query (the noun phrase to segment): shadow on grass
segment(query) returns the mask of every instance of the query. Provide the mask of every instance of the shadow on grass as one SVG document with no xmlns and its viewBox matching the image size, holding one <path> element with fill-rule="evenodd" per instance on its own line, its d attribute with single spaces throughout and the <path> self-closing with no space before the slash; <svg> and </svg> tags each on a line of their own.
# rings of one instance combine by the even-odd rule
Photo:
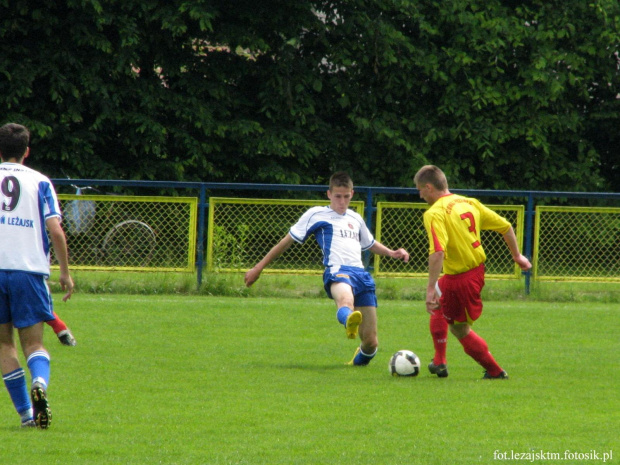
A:
<svg viewBox="0 0 620 465">
<path fill-rule="evenodd" d="M 345 364 L 307 364 L 295 363 L 293 364 L 288 364 L 268 365 L 272 367 L 279 369 L 295 370 L 314 371 L 319 372 L 331 370 L 342 370 L 346 369 L 350 370 L 355 368 Z"/>
</svg>

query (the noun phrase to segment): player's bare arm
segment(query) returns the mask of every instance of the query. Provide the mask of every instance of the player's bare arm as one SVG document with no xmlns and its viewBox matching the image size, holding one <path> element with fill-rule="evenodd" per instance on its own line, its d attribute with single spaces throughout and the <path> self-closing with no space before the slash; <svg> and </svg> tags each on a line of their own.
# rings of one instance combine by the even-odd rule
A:
<svg viewBox="0 0 620 465">
<path fill-rule="evenodd" d="M 439 251 L 429 255 L 429 277 L 426 295 L 426 308 L 428 313 L 431 314 L 440 308 L 439 299 L 436 290 L 437 282 L 442 270 L 444 258 L 444 251 Z"/>
<path fill-rule="evenodd" d="M 516 236 L 512 227 L 502 236 L 507 245 L 511 253 L 513 259 L 518 266 L 524 271 L 531 269 L 532 265 L 528 259 L 520 253 Z"/>
<path fill-rule="evenodd" d="M 403 260 L 406 264 L 409 260 L 409 253 L 405 249 L 401 248 L 396 250 L 392 250 L 388 248 L 379 242 L 375 241 L 375 243 L 371 246 L 369 250 L 374 253 L 378 255 L 390 257 L 396 259 Z"/>
<path fill-rule="evenodd" d="M 51 217 L 46 220 L 46 226 L 49 232 L 49 235 L 60 270 L 59 282 L 62 290 L 66 293 L 65 294 L 62 299 L 65 303 L 72 295 L 74 288 L 74 284 L 69 272 L 68 253 L 66 238 L 58 217 Z"/>
<path fill-rule="evenodd" d="M 269 251 L 262 260 L 257 263 L 253 268 L 246 272 L 244 279 L 246 286 L 249 287 L 258 280 L 263 269 L 279 256 L 291 246 L 294 242 L 293 238 L 288 233 L 284 238 Z"/>
</svg>

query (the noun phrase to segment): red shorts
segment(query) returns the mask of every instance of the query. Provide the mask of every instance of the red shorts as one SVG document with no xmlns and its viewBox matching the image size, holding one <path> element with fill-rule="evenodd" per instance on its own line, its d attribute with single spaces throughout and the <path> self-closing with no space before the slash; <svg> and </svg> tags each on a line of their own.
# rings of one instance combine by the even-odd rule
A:
<svg viewBox="0 0 620 465">
<path fill-rule="evenodd" d="M 445 319 L 451 324 L 456 323 L 466 323 L 471 324 L 479 318 L 482 312 L 483 305 L 480 294 L 484 285 L 484 275 L 485 271 L 484 264 L 482 264 L 473 269 L 463 273 L 455 275 L 444 275 L 438 280 L 438 285 L 442 294 L 440 299 L 441 309 Z"/>
</svg>

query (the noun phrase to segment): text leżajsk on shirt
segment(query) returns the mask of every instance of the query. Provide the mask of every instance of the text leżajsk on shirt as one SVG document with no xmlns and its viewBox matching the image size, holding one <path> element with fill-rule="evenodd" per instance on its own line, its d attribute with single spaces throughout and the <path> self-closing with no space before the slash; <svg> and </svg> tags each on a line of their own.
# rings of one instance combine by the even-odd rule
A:
<svg viewBox="0 0 620 465">
<path fill-rule="evenodd" d="M 295 241 L 302 243 L 313 234 L 323 253 L 323 265 L 330 268 L 331 273 L 336 272 L 340 266 L 364 267 L 362 260 L 362 251 L 368 250 L 375 242 L 374 238 L 360 215 L 354 211 L 349 209 L 342 215 L 327 206 L 318 206 L 311 208 L 304 213 L 295 225 L 291 227 L 289 233 Z"/>
<path fill-rule="evenodd" d="M 49 178 L 30 168 L 20 164 L 7 162 L 0 164 L 0 270 L 17 270 L 50 276 L 50 245 L 46 230 L 45 222 L 48 218 L 56 216 L 61 217 L 60 209 L 56 193 Z"/>
</svg>

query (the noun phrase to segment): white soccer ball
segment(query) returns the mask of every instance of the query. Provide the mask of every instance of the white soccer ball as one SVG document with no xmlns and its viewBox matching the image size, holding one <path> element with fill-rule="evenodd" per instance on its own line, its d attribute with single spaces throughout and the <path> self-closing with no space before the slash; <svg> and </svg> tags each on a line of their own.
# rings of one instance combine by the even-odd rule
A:
<svg viewBox="0 0 620 465">
<path fill-rule="evenodd" d="M 400 350 L 392 356 L 389 362 L 389 371 L 392 376 L 405 376 L 414 377 L 419 374 L 421 365 L 418 357 L 414 352 L 407 350 Z"/>
</svg>

